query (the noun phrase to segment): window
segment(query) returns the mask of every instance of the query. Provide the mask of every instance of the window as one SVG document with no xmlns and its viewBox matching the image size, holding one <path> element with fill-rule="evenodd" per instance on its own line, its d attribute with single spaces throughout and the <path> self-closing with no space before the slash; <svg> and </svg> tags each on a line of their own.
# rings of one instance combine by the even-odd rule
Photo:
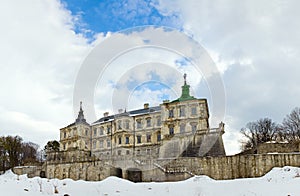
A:
<svg viewBox="0 0 300 196">
<path fill-rule="evenodd" d="M 146 149 L 146 154 L 149 155 L 151 154 L 151 149 Z"/>
<path fill-rule="evenodd" d="M 157 126 L 161 126 L 161 117 L 159 115 L 157 118 Z"/>
<path fill-rule="evenodd" d="M 107 126 L 107 134 L 110 134 L 111 132 L 111 126 Z"/>
<path fill-rule="evenodd" d="M 125 144 L 129 144 L 129 136 L 126 136 L 125 139 Z"/>
<path fill-rule="evenodd" d="M 111 144 L 110 140 L 107 140 L 107 147 L 110 147 L 111 145 Z"/>
<path fill-rule="evenodd" d="M 120 157 L 121 154 L 121 150 L 118 150 L 117 153 Z"/>
<path fill-rule="evenodd" d="M 169 118 L 173 118 L 174 116 L 174 109 L 170 109 L 169 112 Z"/>
<path fill-rule="evenodd" d="M 161 133 L 158 133 L 157 136 L 157 142 L 161 141 Z"/>
<path fill-rule="evenodd" d="M 121 144 L 122 142 L 122 138 L 120 137 L 118 137 L 118 144 Z"/>
<path fill-rule="evenodd" d="M 63 133 L 64 136 L 62 137 L 66 138 L 67 136 L 66 132 Z"/>
<path fill-rule="evenodd" d="M 137 125 L 137 129 L 138 129 L 142 128 L 142 124 L 141 119 L 137 119 L 139 120 L 136 120 Z"/>
<path fill-rule="evenodd" d="M 63 149 L 66 150 L 66 144 L 63 144 Z"/>
<path fill-rule="evenodd" d="M 128 150 L 126 150 L 126 155 L 129 155 L 130 153 L 130 151 Z"/>
<path fill-rule="evenodd" d="M 181 124 L 180 127 L 180 133 L 184 133 L 185 131 L 185 124 Z"/>
<path fill-rule="evenodd" d="M 119 125 L 117 125 L 119 130 L 122 129 L 122 121 L 120 120 L 116 123 Z"/>
<path fill-rule="evenodd" d="M 174 126 L 169 126 L 169 135 L 174 135 Z"/>
<path fill-rule="evenodd" d="M 104 144 L 103 140 L 100 140 L 99 144 L 100 148 L 103 148 L 103 142 Z"/>
<path fill-rule="evenodd" d="M 195 133 L 197 129 L 197 123 L 193 123 L 191 124 L 192 132 L 193 133 Z"/>
<path fill-rule="evenodd" d="M 142 154 L 140 153 L 140 149 L 137 150 L 137 155 L 138 155 Z"/>
<path fill-rule="evenodd" d="M 141 143 L 141 135 L 138 135 L 137 138 L 137 142 L 138 144 Z"/>
<path fill-rule="evenodd" d="M 101 125 L 100 130 L 100 135 L 104 135 L 103 134 L 104 129 Z"/>
<path fill-rule="evenodd" d="M 85 130 L 85 134 L 87 137 L 88 133 L 88 129 Z"/>
<path fill-rule="evenodd" d="M 147 118 L 146 121 L 147 123 L 147 127 L 151 127 L 151 118 Z"/>
<path fill-rule="evenodd" d="M 204 117 L 205 115 L 204 109 L 201 109 L 200 112 L 201 117 Z"/>
<path fill-rule="evenodd" d="M 98 135 L 97 134 L 97 128 L 94 128 L 94 136 Z"/>
<path fill-rule="evenodd" d="M 183 106 L 181 106 L 179 110 L 179 115 L 180 117 L 184 117 L 185 115 L 185 107 Z"/>
<path fill-rule="evenodd" d="M 197 113 L 196 107 L 192 107 L 191 110 L 191 115 L 196 115 Z"/>
<path fill-rule="evenodd" d="M 96 147 L 96 141 L 93 141 L 93 149 L 97 148 Z"/>
<path fill-rule="evenodd" d="M 125 129 L 129 129 L 129 120 L 126 120 L 125 123 Z"/>
<path fill-rule="evenodd" d="M 151 134 L 147 134 L 146 136 L 147 140 L 147 142 L 151 142 Z"/>
</svg>

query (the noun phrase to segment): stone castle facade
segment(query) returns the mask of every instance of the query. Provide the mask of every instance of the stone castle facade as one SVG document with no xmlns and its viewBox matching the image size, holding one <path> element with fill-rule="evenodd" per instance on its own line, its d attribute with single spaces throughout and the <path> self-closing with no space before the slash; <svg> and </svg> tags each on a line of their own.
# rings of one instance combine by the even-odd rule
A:
<svg viewBox="0 0 300 196">
<path fill-rule="evenodd" d="M 130 111 L 121 111 L 117 114 L 111 115 L 104 113 L 103 117 L 91 124 L 86 122 L 81 102 L 77 119 L 72 124 L 60 129 L 60 151 L 47 152 L 47 160 L 41 169 L 40 175 L 50 178 L 70 178 L 76 180 L 101 180 L 109 176 L 118 176 L 135 182 L 146 181 L 176 181 L 186 179 L 195 175 L 207 175 L 215 179 L 229 179 L 261 176 L 276 166 L 281 167 L 286 165 L 295 166 L 300 166 L 299 144 L 262 144 L 256 152 L 243 153 L 232 156 L 226 156 L 222 138 L 224 131 L 224 123 L 220 122 L 219 127 L 213 129 L 209 125 L 209 111 L 207 99 L 198 99 L 190 95 L 189 86 L 186 81 L 185 74 L 181 97 L 172 101 L 164 101 L 159 106 L 151 107 L 146 103 L 142 109 Z M 32 174 L 34 176 L 40 170 L 35 170 Z"/>
<path fill-rule="evenodd" d="M 171 101 L 166 100 L 158 106 L 150 107 L 147 102 L 142 109 L 130 111 L 121 111 L 117 114 L 111 115 L 104 113 L 103 117 L 91 124 L 87 123 L 83 113 L 82 103 L 80 103 L 80 108 L 77 119 L 72 124 L 60 129 L 60 152 L 47 152 L 47 164 L 56 161 L 68 160 L 75 165 L 79 160 L 86 159 L 90 159 L 106 161 L 110 162 L 110 167 L 116 167 L 126 171 L 129 167 L 138 169 L 135 162 L 139 163 L 141 159 L 157 160 L 158 159 L 172 159 L 182 157 L 226 156 L 222 138 L 224 131 L 224 123 L 220 122 L 219 127 L 215 128 L 210 128 L 209 123 L 209 113 L 208 104 L 206 99 L 198 99 L 190 95 L 190 87 L 186 81 L 186 75 L 184 75 L 184 83 L 182 87 L 182 94 L 178 99 Z M 70 175 L 63 174 L 59 176 L 53 167 L 47 166 L 47 177 L 70 177 Z M 79 179 L 79 176 L 73 179 Z"/>
</svg>

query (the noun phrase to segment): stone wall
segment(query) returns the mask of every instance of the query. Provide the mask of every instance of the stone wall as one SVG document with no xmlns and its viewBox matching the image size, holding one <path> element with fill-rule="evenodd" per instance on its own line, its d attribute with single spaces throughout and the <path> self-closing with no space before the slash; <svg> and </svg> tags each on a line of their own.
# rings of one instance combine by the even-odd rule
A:
<svg viewBox="0 0 300 196">
<path fill-rule="evenodd" d="M 300 154 L 294 153 L 286 154 L 269 154 L 247 155 L 242 155 L 219 157 L 190 158 L 182 158 L 175 160 L 170 163 L 166 165 L 167 173 L 176 175 L 176 173 L 191 173 L 197 175 L 206 175 L 214 179 L 221 180 L 227 179 L 246 178 L 258 177 L 262 176 L 268 172 L 274 167 L 293 166 L 300 167 Z"/>
<path fill-rule="evenodd" d="M 258 146 L 257 151 L 258 154 L 273 153 L 288 153 L 299 152 L 299 144 L 297 143 L 263 143 Z"/>
<path fill-rule="evenodd" d="M 231 156 L 194 158 L 182 157 L 175 159 L 156 159 L 134 160 L 126 160 L 126 158 L 117 160 L 89 160 L 79 161 L 75 163 L 69 162 L 48 162 L 47 167 L 46 174 L 48 178 L 71 178 L 75 180 L 79 179 L 96 181 L 101 180 L 111 175 L 115 175 L 129 180 L 132 175 L 132 172 L 136 172 L 135 174 L 141 175 L 141 180 L 146 182 L 153 181 L 174 181 L 183 180 L 195 175 L 206 175 L 214 179 L 220 180 L 227 179 L 246 178 L 259 177 L 264 175 L 274 167 L 293 166 L 300 167 L 300 154 L 296 153 L 286 153 L 284 154 L 270 154 L 248 155 L 239 155 Z"/>
<path fill-rule="evenodd" d="M 41 175 L 42 167 L 40 166 L 18 166 L 13 168 L 13 172 L 18 175 L 28 174 L 27 175 L 29 176 L 27 177 L 31 177 L 40 176 Z"/>
</svg>

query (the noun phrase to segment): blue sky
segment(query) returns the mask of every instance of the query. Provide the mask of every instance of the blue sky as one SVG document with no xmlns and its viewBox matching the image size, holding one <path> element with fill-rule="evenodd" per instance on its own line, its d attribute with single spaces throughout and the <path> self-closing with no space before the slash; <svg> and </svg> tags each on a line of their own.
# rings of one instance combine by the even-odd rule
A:
<svg viewBox="0 0 300 196">
<path fill-rule="evenodd" d="M 122 0 L 118 1 L 114 0 L 113 1 L 93 0 L 84 0 L 80 1 L 74 0 L 62 0 L 63 3 L 67 9 L 71 11 L 72 15 L 78 19 L 76 22 L 75 31 L 78 33 L 82 33 L 86 36 L 92 39 L 94 34 L 100 32 L 105 33 L 110 32 L 114 32 L 133 27 L 138 26 L 151 25 L 166 26 L 176 28 L 181 28 L 182 24 L 179 13 L 175 13 L 170 15 L 162 15 L 155 6 L 159 3 L 154 0 Z"/>
</svg>

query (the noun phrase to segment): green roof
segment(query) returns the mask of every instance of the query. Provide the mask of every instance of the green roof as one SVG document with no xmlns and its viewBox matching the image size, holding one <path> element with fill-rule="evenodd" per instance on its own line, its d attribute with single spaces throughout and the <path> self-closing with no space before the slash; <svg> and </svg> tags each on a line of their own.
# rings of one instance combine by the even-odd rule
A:
<svg viewBox="0 0 300 196">
<path fill-rule="evenodd" d="M 178 102 L 190 100 L 195 100 L 196 98 L 190 95 L 190 84 L 189 86 L 186 82 L 186 74 L 184 74 L 184 85 L 182 87 L 182 92 L 181 97 L 171 102 Z"/>
</svg>

